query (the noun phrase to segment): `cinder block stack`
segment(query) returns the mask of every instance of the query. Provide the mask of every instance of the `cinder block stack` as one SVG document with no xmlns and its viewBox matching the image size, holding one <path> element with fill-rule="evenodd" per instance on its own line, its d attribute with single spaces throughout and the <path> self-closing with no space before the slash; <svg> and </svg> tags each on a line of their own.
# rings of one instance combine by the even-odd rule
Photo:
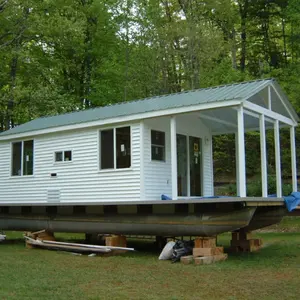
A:
<svg viewBox="0 0 300 300">
<path fill-rule="evenodd" d="M 197 237 L 194 242 L 193 255 L 189 256 L 186 256 L 181 258 L 181 262 L 184 264 L 189 264 L 193 262 L 197 265 L 205 264 L 209 264 L 220 261 L 226 260 L 228 256 L 224 252 L 224 248 L 222 247 L 217 247 L 216 244 L 216 238 L 214 237 Z"/>
<path fill-rule="evenodd" d="M 253 252 L 259 250 L 262 246 L 262 240 L 260 239 L 256 239 L 252 238 L 252 236 L 251 232 L 248 232 L 240 231 L 238 232 L 232 232 L 231 246 L 230 249 L 231 252 Z"/>
</svg>

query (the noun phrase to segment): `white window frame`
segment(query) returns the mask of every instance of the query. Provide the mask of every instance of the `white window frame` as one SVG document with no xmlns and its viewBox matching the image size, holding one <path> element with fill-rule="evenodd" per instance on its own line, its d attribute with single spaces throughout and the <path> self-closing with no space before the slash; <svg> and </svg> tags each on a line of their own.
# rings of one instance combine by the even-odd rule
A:
<svg viewBox="0 0 300 300">
<path fill-rule="evenodd" d="M 131 170 L 132 168 L 132 126 L 130 125 L 121 125 L 121 126 L 101 128 L 98 132 L 98 171 L 101 172 L 116 171 Z M 126 168 L 117 168 L 116 144 L 116 130 L 119 128 L 123 128 L 125 127 L 129 127 L 130 129 L 130 167 Z M 112 168 L 101 169 L 101 133 L 102 131 L 106 131 L 109 130 L 113 130 L 113 157 L 114 167 Z"/>
<path fill-rule="evenodd" d="M 15 141 L 11 142 L 10 145 L 10 177 L 12 178 L 29 177 L 33 177 L 35 172 L 35 140 L 33 139 L 25 139 L 27 140 Z M 33 174 L 28 175 L 24 175 L 23 173 L 23 169 L 24 149 L 24 142 L 28 142 L 26 141 L 32 141 L 33 143 L 33 157 L 32 161 L 33 167 Z M 15 143 L 21 143 L 21 169 L 20 167 L 21 174 L 19 175 L 14 175 L 12 174 L 13 170 L 13 144 L 17 144 Z"/>
<path fill-rule="evenodd" d="M 167 153 L 167 149 L 166 136 L 166 132 L 162 130 L 150 129 L 150 160 L 151 162 L 162 163 L 166 163 L 167 157 L 166 159 Z M 164 133 L 164 146 L 153 144 L 152 143 L 152 131 L 157 132 Z M 164 148 L 164 158 L 163 160 L 153 159 L 152 156 L 152 146 L 155 146 L 160 148 Z"/>
<path fill-rule="evenodd" d="M 55 164 L 68 163 L 74 162 L 73 161 L 73 151 L 71 148 L 70 150 L 54 151 L 54 154 L 53 159 Z M 65 152 L 71 152 L 71 160 L 65 160 Z M 62 153 L 62 161 L 56 161 L 56 153 Z"/>
</svg>

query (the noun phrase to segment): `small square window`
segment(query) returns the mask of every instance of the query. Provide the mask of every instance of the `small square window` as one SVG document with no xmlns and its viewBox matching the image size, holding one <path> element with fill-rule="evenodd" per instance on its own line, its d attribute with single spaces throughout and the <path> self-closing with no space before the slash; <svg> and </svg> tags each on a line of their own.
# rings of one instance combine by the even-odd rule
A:
<svg viewBox="0 0 300 300">
<path fill-rule="evenodd" d="M 64 154 L 64 161 L 71 161 L 72 159 L 72 151 L 65 151 Z"/>
<path fill-rule="evenodd" d="M 72 151 L 58 151 L 60 152 L 55 152 L 55 162 L 72 161 Z"/>
<path fill-rule="evenodd" d="M 56 162 L 60 162 L 63 161 L 63 152 L 55 152 L 55 160 Z"/>
</svg>

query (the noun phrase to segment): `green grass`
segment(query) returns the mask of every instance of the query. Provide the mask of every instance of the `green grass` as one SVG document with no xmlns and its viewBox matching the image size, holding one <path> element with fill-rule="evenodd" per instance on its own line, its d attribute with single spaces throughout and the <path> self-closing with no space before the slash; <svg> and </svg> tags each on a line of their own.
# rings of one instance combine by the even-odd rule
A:
<svg viewBox="0 0 300 300">
<path fill-rule="evenodd" d="M 158 261 L 159 252 L 153 248 L 152 242 L 146 241 L 140 242 L 132 241 L 130 245 L 141 251 L 120 256 L 108 257 L 99 257 L 75 256 L 68 253 L 35 249 L 26 249 L 20 233 L 8 232 L 8 241 L 0 245 L 0 299 L 174 299 L 285 299 L 299 299 L 300 289 L 299 277 L 300 261 L 300 233 L 288 232 L 255 233 L 265 241 L 265 247 L 258 252 L 249 254 L 230 254 L 228 261 L 202 266 L 173 264 L 169 261 Z M 225 234 L 218 237 L 218 243 L 225 246 L 229 245 L 230 234 Z M 84 235 L 70 235 L 68 238 L 81 240 Z M 295 220 L 286 221 L 294 224 L 299 220 Z M 59 239 L 68 237 L 60 234 Z"/>
</svg>

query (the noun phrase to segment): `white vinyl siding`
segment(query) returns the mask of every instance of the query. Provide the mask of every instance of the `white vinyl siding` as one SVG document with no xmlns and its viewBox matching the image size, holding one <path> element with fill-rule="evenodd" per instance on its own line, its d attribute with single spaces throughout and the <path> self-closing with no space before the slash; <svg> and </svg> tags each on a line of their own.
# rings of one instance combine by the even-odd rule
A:
<svg viewBox="0 0 300 300">
<path fill-rule="evenodd" d="M 161 118 L 153 119 L 149 120 L 145 120 L 144 133 L 144 172 L 145 200 L 159 200 L 162 194 L 171 195 L 171 167 L 170 144 L 170 123 L 169 118 L 165 117 Z M 165 161 L 159 161 L 151 160 L 151 130 L 155 130 L 165 132 Z"/>
<path fill-rule="evenodd" d="M 99 152 L 98 136 L 101 128 L 87 129 L 74 132 L 63 133 L 40 136 L 35 137 L 35 175 L 29 178 L 23 177 L 14 178 L 10 176 L 10 142 L 0 142 L 0 201 L 20 201 L 29 202 L 44 201 L 48 199 L 49 202 L 88 201 L 86 202 L 129 200 L 140 200 L 140 160 L 139 151 L 140 147 L 139 140 L 140 128 L 139 124 L 129 124 L 131 127 L 131 169 L 108 170 L 100 171 L 98 162 Z M 72 160 L 67 163 L 55 163 L 53 160 L 53 154 L 67 148 L 72 151 Z"/>
<path fill-rule="evenodd" d="M 144 164 L 145 200 L 160 200 L 162 193 L 171 196 L 172 191 L 171 172 L 171 160 L 170 137 L 170 117 L 163 117 L 160 118 L 145 120 L 144 133 Z M 213 178 L 211 132 L 203 123 L 199 118 L 192 116 L 181 115 L 176 118 L 177 128 L 177 133 L 189 136 L 200 137 L 202 141 L 202 196 L 213 196 Z M 165 132 L 166 144 L 165 162 L 159 161 L 151 161 L 151 130 L 156 130 Z"/>
</svg>

